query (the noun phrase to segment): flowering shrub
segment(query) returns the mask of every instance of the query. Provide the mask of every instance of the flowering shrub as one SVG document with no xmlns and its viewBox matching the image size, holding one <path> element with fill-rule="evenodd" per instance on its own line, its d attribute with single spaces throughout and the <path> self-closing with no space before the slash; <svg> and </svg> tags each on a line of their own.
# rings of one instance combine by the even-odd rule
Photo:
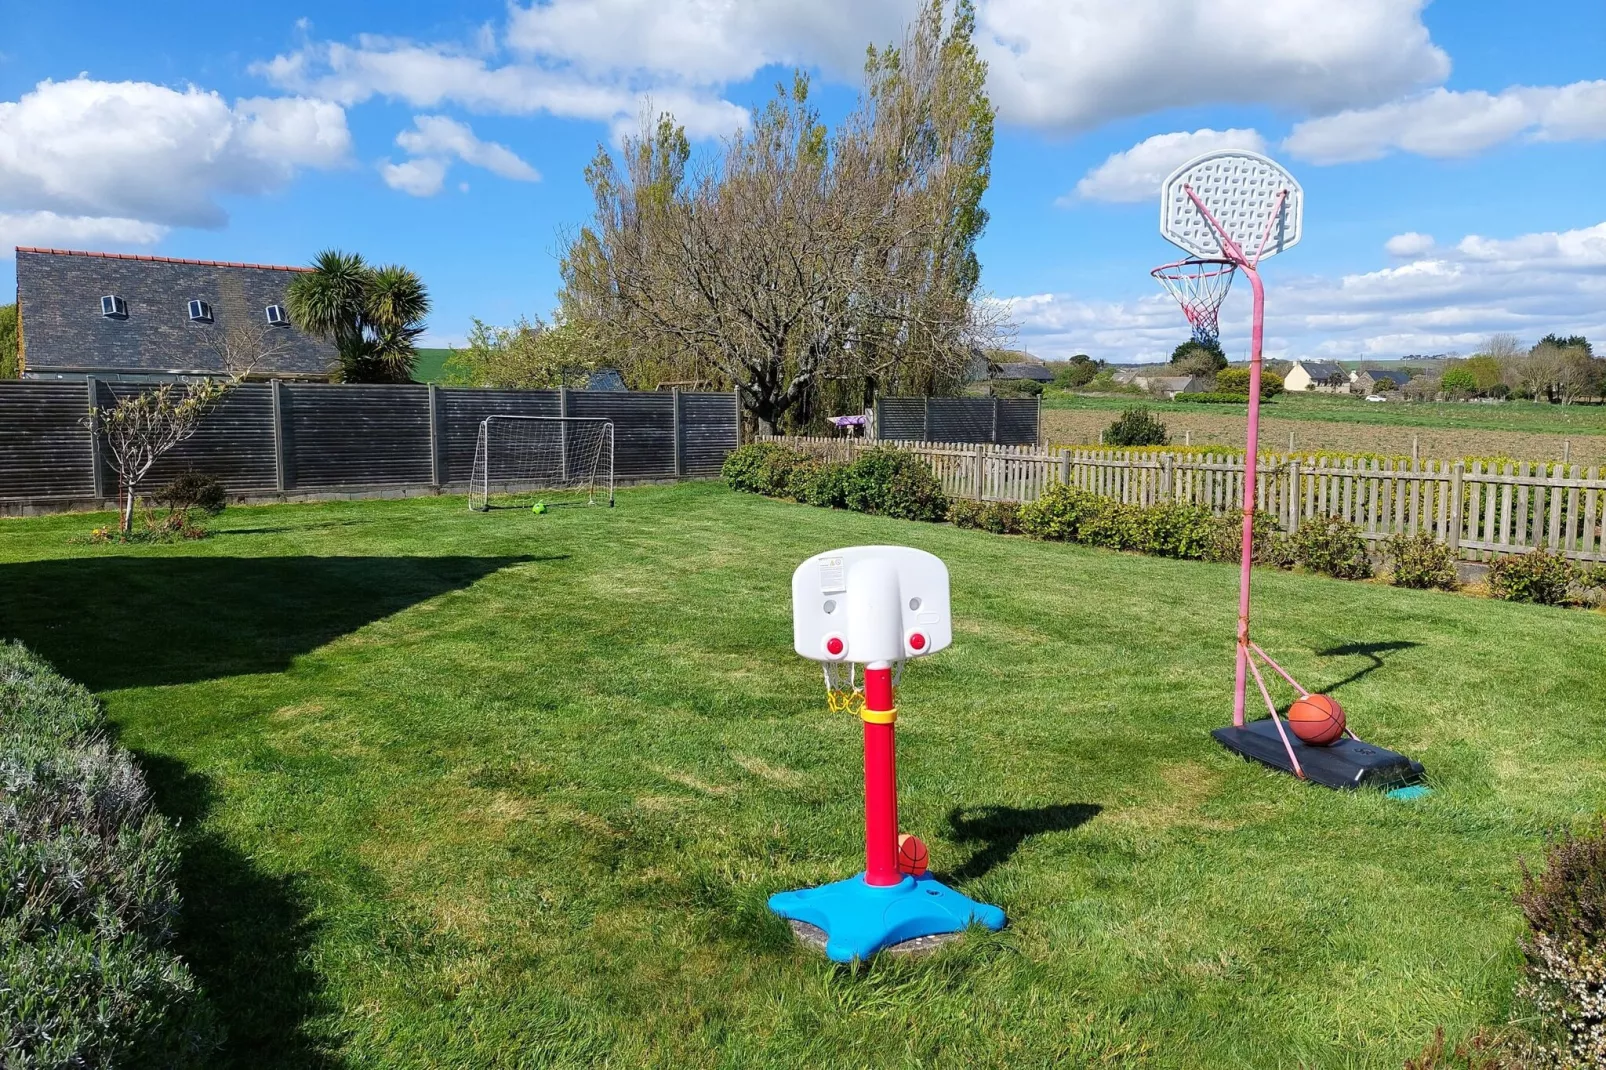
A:
<svg viewBox="0 0 1606 1070">
<path fill-rule="evenodd" d="M 1337 517 L 1329 516 L 1304 520 L 1291 538 L 1293 557 L 1298 564 L 1313 571 L 1338 578 L 1361 579 L 1371 576 L 1373 572 L 1364 540 L 1357 525 Z"/>
<path fill-rule="evenodd" d="M 1499 558 L 1489 566 L 1488 587 L 1491 595 L 1502 600 L 1557 605 L 1566 601 L 1569 588 L 1575 577 L 1575 567 L 1564 557 L 1538 549 L 1524 555 Z"/>
<path fill-rule="evenodd" d="M 1524 864 L 1522 888 L 1517 897 L 1529 930 L 1521 945 L 1526 959 L 1525 978 L 1516 995 L 1533 1006 L 1539 1019 L 1537 1063 L 1562 1068 L 1606 1067 L 1606 828 L 1605 824 L 1583 835 L 1566 833 L 1548 846 L 1543 872 L 1535 876 Z"/>
<path fill-rule="evenodd" d="M 1391 563 L 1390 582 L 1394 585 L 1409 588 L 1455 590 L 1459 585 L 1454 555 L 1448 547 L 1440 543 L 1430 534 L 1423 532 L 1415 535 L 1400 533 L 1389 538 L 1385 544 L 1385 553 Z"/>
</svg>

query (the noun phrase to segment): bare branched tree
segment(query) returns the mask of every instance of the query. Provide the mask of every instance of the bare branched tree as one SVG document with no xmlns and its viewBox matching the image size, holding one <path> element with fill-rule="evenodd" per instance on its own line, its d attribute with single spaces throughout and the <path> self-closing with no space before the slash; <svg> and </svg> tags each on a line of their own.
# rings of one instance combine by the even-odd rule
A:
<svg viewBox="0 0 1606 1070">
<path fill-rule="evenodd" d="M 686 134 L 667 115 L 624 143 L 619 164 L 602 149 L 585 173 L 596 199 L 595 219 L 573 238 L 563 258 L 563 308 L 569 322 L 582 323 L 641 386 L 630 365 L 696 370 L 676 378 L 706 378 L 706 368 L 733 385 L 761 431 L 768 432 L 826 380 L 858 379 L 871 391 L 902 386 L 937 393 L 959 382 L 977 351 L 996 342 L 1002 317 L 979 297 L 975 241 L 987 219 L 979 201 L 988 181 L 993 111 L 982 90 L 986 71 L 971 42 L 974 18 L 967 0 L 961 0 L 944 30 L 944 0 L 930 0 L 900 48 L 870 54 L 860 106 L 833 137 L 821 123 L 802 73 L 714 160 L 693 168 Z"/>
<path fill-rule="evenodd" d="M 1487 338 L 1476 355 L 1488 356 L 1503 361 L 1526 355 L 1527 349 L 1516 334 L 1502 332 L 1493 334 Z"/>
<path fill-rule="evenodd" d="M 138 485 L 161 456 L 194 434 L 206 413 L 212 409 L 238 380 L 232 379 L 206 379 L 185 383 L 168 383 L 117 399 L 111 406 L 92 408 L 88 420 L 106 453 L 109 465 L 119 475 L 120 530 L 130 532 Z"/>
<path fill-rule="evenodd" d="M 276 362 L 276 358 L 287 352 L 291 343 L 290 332 L 286 328 L 265 324 L 235 323 L 225 329 L 209 331 L 207 338 L 207 346 L 217 358 L 221 370 L 234 380 L 247 379 L 257 368 L 271 368 Z"/>
</svg>

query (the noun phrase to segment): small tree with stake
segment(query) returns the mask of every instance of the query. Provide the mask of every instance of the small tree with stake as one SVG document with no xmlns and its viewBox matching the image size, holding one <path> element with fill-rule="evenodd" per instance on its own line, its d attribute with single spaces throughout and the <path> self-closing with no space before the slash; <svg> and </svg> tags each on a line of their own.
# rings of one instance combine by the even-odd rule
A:
<svg viewBox="0 0 1606 1070">
<path fill-rule="evenodd" d="M 204 415 L 219 402 L 237 380 L 206 379 L 185 384 L 165 383 L 155 388 L 118 399 L 112 406 L 92 408 L 88 421 L 105 450 L 109 465 L 119 475 L 120 531 L 130 533 L 138 486 L 158 459 L 174 447 L 194 435 Z"/>
</svg>

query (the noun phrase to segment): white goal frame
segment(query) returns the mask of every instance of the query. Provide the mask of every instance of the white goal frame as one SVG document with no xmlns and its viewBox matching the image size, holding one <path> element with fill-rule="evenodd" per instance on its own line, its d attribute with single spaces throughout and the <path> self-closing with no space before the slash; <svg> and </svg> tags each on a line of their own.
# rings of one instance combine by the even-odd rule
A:
<svg viewBox="0 0 1606 1070">
<path fill-rule="evenodd" d="M 560 502 L 556 504 L 614 505 L 614 425 L 610 419 L 593 417 L 557 417 L 492 414 L 481 420 L 476 437 L 475 453 L 468 498 L 471 511 L 489 511 L 491 493 L 515 493 L 549 490 L 585 493 L 585 502 Z M 491 452 L 491 426 L 500 422 L 533 424 L 558 429 L 558 478 L 520 478 L 517 473 L 499 478 Z M 570 457 L 568 445 L 569 429 L 581 425 L 599 428 L 595 449 L 589 451 L 589 456 Z"/>
</svg>

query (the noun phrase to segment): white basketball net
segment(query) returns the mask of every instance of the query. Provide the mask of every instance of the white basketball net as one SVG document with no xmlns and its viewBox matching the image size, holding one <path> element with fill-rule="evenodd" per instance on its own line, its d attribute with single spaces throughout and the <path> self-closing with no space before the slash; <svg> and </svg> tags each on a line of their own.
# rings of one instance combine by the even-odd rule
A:
<svg viewBox="0 0 1606 1070">
<path fill-rule="evenodd" d="M 1150 273 L 1178 302 L 1189 322 L 1194 340 L 1207 346 L 1215 344 L 1219 336 L 1219 309 L 1232 284 L 1236 268 L 1232 261 L 1190 259 L 1156 268 Z"/>
</svg>

